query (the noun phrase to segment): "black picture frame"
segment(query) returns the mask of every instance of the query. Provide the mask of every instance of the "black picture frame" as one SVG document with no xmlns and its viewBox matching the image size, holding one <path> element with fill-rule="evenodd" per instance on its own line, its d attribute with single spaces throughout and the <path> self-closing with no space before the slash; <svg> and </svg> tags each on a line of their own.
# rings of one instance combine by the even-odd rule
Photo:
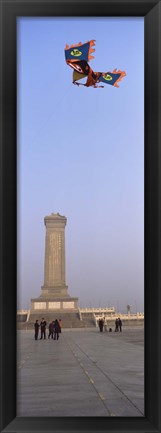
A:
<svg viewBox="0 0 161 433">
<path fill-rule="evenodd" d="M 1 417 L 0 431 L 7 432 L 78 432 L 122 432 L 161 432 L 161 142 L 161 129 L 160 125 L 161 119 L 161 1 L 155 0 L 121 0 L 87 1 L 21 0 L 0 0 L 1 22 L 1 105 L 0 109 L 1 117 L 1 171 L 1 189 L 0 193 L 1 203 L 0 237 L 1 279 L 1 322 L 0 326 L 1 338 L 1 392 Z M 145 16 L 145 178 L 145 320 L 145 416 L 137 418 L 111 417 L 39 418 L 16 418 L 16 312 L 17 308 L 16 255 L 17 223 L 16 209 L 17 193 L 16 144 L 16 21 L 17 16 L 134 16 Z M 138 78 L 136 69 L 136 84 Z"/>
</svg>

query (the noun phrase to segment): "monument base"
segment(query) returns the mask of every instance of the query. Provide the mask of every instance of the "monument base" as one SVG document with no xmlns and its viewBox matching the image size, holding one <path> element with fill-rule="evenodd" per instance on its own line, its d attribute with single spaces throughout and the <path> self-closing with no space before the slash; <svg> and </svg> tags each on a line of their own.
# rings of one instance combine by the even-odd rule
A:
<svg viewBox="0 0 161 433">
<path fill-rule="evenodd" d="M 80 327 L 81 324 L 80 321 L 78 305 L 78 298 L 68 296 L 61 297 L 50 296 L 41 296 L 38 298 L 31 299 L 31 306 L 29 319 L 27 323 L 28 329 L 33 328 L 35 321 L 37 320 L 41 321 L 43 317 L 46 321 L 48 326 L 51 321 L 57 318 L 62 320 L 63 327 Z"/>
<path fill-rule="evenodd" d="M 53 312 L 59 311 L 63 312 L 64 311 L 78 311 L 78 298 L 70 296 L 67 291 L 68 287 L 69 286 L 63 285 L 51 286 L 43 285 L 41 288 L 41 293 L 39 297 L 34 299 L 31 299 L 31 311 L 32 313 L 36 313 L 42 311 L 45 313 L 55 311 Z"/>
<path fill-rule="evenodd" d="M 38 320 L 40 324 L 42 317 L 46 320 L 48 328 L 49 323 L 57 318 L 62 320 L 62 326 L 67 328 L 80 327 L 84 326 L 80 320 L 80 316 L 78 306 L 78 298 L 74 297 L 70 297 L 69 295 L 64 297 L 58 297 L 41 296 L 38 298 L 31 299 L 31 307 L 30 312 L 29 319 L 27 323 L 27 329 L 33 329 L 35 321 Z"/>
<path fill-rule="evenodd" d="M 54 297 L 42 297 L 40 296 L 39 298 L 31 299 L 31 312 L 36 314 L 39 312 L 43 312 L 44 314 L 48 312 L 60 312 L 74 311 L 78 311 L 78 298 L 72 297 L 64 297 L 58 298 Z"/>
</svg>

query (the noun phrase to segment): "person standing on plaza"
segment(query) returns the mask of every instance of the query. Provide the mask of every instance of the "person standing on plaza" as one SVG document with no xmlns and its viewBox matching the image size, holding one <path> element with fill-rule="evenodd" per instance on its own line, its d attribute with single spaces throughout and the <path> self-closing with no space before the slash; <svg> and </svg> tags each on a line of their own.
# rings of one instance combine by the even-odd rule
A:
<svg viewBox="0 0 161 433">
<path fill-rule="evenodd" d="M 119 316 L 118 321 L 118 327 L 120 328 L 120 332 L 122 332 L 122 322 Z"/>
<path fill-rule="evenodd" d="M 46 326 L 47 324 L 45 320 L 44 319 L 43 317 L 42 320 L 40 324 L 41 331 L 41 335 L 40 339 L 42 339 L 44 337 L 45 340 L 46 338 Z"/>
<path fill-rule="evenodd" d="M 118 332 L 119 321 L 118 318 L 116 318 L 115 323 L 115 332 Z"/>
<path fill-rule="evenodd" d="M 104 320 L 103 319 L 99 319 L 99 323 L 98 321 L 100 332 L 103 332 Z"/>
<path fill-rule="evenodd" d="M 51 335 L 51 338 L 53 338 L 54 326 L 54 321 L 52 321 L 49 325 L 49 333 L 48 337 L 49 339 Z"/>
<path fill-rule="evenodd" d="M 54 340 L 59 339 L 59 334 L 61 329 L 59 323 L 59 322 L 56 318 L 54 325 Z"/>
<path fill-rule="evenodd" d="M 37 340 L 38 339 L 39 327 L 40 326 L 38 322 L 38 321 L 37 319 L 34 325 L 35 331 L 35 340 Z"/>
</svg>

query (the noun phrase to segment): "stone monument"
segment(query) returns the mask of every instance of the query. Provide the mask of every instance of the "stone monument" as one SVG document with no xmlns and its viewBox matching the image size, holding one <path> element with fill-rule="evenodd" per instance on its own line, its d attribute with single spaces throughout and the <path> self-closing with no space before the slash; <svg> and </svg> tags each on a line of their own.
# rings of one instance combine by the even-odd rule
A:
<svg viewBox="0 0 161 433">
<path fill-rule="evenodd" d="M 46 227 L 45 252 L 44 269 L 44 283 L 41 289 L 41 293 L 39 298 L 31 299 L 31 314 L 36 313 L 40 313 L 45 316 L 47 313 L 55 311 L 60 312 L 74 312 L 78 311 L 78 298 L 72 297 L 68 294 L 68 286 L 66 285 L 65 266 L 65 227 L 68 219 L 64 216 L 62 216 L 58 213 L 52 213 L 51 215 L 44 218 L 44 222 Z"/>
</svg>

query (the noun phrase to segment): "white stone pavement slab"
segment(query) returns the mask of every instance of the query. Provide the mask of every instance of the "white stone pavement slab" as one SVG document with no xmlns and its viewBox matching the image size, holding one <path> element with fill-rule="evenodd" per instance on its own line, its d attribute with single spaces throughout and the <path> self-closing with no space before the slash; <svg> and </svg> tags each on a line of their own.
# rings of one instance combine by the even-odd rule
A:
<svg viewBox="0 0 161 433">
<path fill-rule="evenodd" d="M 139 417 L 144 416 L 144 356 L 143 329 L 126 329 L 121 333 L 100 333 L 96 328 L 85 330 L 63 330 L 58 341 L 48 340 L 35 341 L 33 331 L 18 331 L 17 344 L 17 416 L 90 416 L 132 416 Z"/>
</svg>

